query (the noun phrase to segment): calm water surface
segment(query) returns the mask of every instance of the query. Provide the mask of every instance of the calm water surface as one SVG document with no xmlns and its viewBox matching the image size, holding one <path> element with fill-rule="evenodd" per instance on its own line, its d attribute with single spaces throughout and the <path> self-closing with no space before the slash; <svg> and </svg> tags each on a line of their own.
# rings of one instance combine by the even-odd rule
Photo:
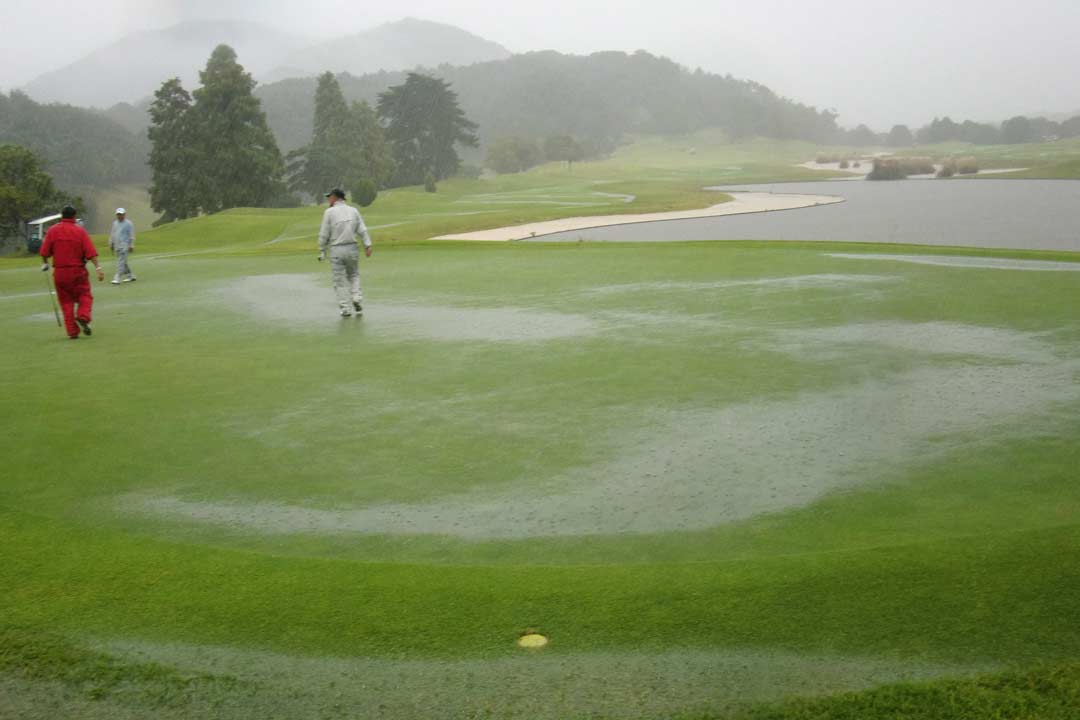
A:
<svg viewBox="0 0 1080 720">
<path fill-rule="evenodd" d="M 843 196 L 846 203 L 778 212 L 688 220 L 662 221 L 557 233 L 536 238 L 543 241 L 677 241 L 710 240 L 820 240 L 1080 251 L 1080 181 L 1000 180 L 913 180 L 894 182 L 842 181 L 726 186 L 715 189 Z"/>
</svg>

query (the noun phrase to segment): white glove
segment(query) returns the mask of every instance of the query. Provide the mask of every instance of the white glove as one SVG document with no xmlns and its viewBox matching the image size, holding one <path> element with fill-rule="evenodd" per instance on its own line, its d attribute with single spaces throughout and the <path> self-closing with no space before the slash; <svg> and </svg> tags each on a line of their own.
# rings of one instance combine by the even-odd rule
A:
<svg viewBox="0 0 1080 720">
<path fill-rule="evenodd" d="M 320 252 L 318 256 L 318 261 L 322 263 L 325 259 L 325 253 Z"/>
<path fill-rule="evenodd" d="M 42 272 L 46 272 L 48 271 L 50 267 L 48 262 L 43 262 L 40 268 Z"/>
</svg>

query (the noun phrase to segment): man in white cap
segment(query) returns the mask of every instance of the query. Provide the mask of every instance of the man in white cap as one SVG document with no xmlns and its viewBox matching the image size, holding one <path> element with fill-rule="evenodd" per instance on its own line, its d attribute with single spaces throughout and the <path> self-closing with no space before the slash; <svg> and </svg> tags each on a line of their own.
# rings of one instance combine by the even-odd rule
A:
<svg viewBox="0 0 1080 720">
<path fill-rule="evenodd" d="M 134 275 L 128 263 L 128 253 L 135 251 L 135 235 L 133 225 L 126 217 L 126 209 L 117 207 L 116 214 L 116 219 L 113 223 L 111 231 L 109 245 L 117 259 L 117 269 L 111 284 L 118 285 L 122 282 L 132 282 L 137 279 Z"/>
<path fill-rule="evenodd" d="M 362 294 L 359 271 L 359 250 L 357 238 L 362 240 L 366 257 L 372 256 L 372 241 L 359 211 L 345 202 L 346 196 L 343 190 L 335 189 L 327 194 L 330 206 L 324 214 L 319 235 L 319 262 L 325 261 L 328 251 L 341 317 L 350 317 L 355 309 L 357 315 L 362 314 Z"/>
</svg>

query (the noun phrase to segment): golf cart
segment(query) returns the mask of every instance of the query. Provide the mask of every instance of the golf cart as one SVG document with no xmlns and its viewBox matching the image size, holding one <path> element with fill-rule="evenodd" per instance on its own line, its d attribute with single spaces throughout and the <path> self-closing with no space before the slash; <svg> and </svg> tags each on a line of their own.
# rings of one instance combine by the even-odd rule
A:
<svg viewBox="0 0 1080 720">
<path fill-rule="evenodd" d="M 45 235 L 50 227 L 62 218 L 62 214 L 56 214 L 29 221 L 26 225 L 26 235 L 27 249 L 30 254 L 37 254 L 41 247 Z"/>
</svg>

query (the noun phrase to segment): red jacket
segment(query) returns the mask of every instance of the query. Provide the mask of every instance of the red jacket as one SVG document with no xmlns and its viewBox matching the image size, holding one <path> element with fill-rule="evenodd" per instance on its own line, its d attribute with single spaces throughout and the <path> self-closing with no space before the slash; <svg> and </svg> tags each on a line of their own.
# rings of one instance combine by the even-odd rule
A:
<svg viewBox="0 0 1080 720">
<path fill-rule="evenodd" d="M 88 233 L 72 219 L 62 219 L 60 223 L 53 226 L 46 234 L 40 253 L 43 258 L 54 257 L 54 268 L 83 267 L 87 261 L 97 257 L 98 253 Z"/>
</svg>

